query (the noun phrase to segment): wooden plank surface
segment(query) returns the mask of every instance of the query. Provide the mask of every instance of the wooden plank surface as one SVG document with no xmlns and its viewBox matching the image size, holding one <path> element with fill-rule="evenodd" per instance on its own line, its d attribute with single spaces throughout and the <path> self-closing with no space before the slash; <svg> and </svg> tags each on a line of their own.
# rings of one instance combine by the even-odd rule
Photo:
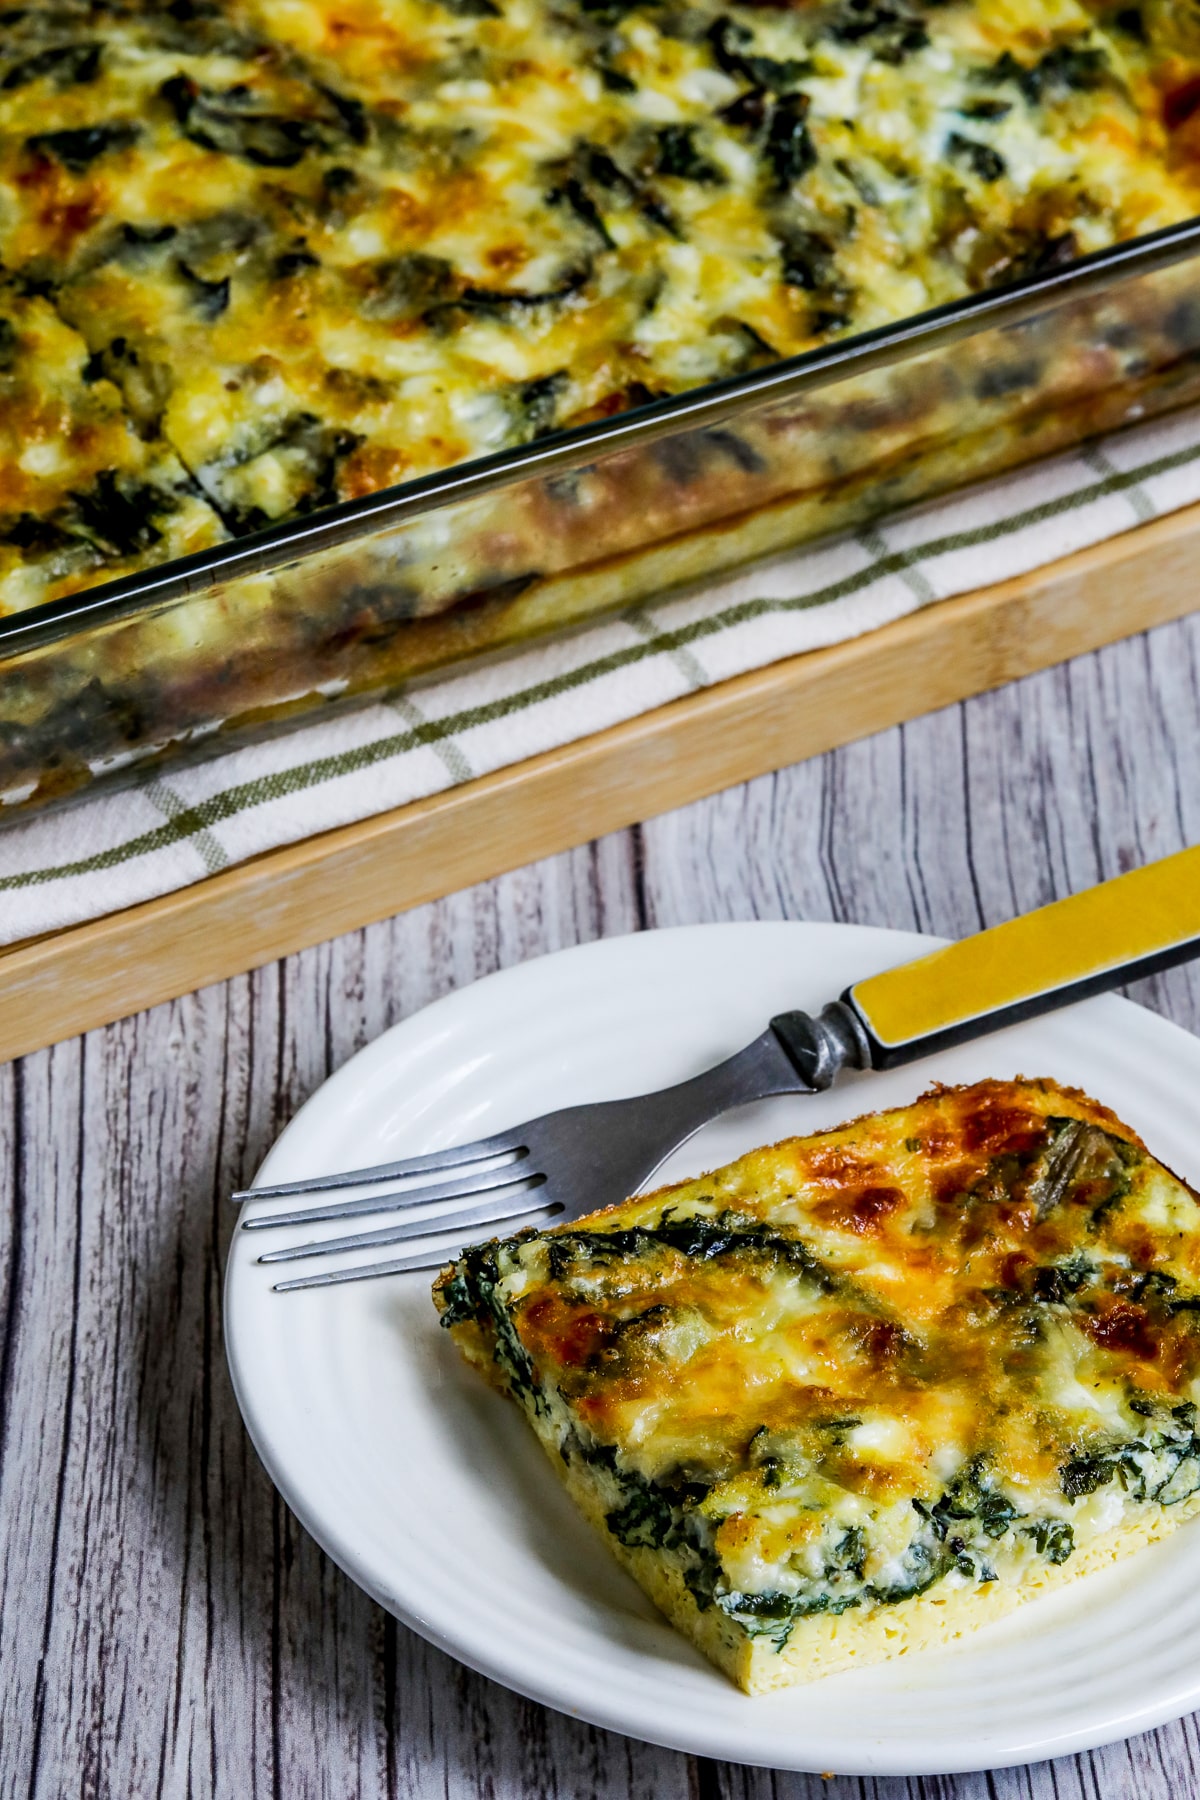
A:
<svg viewBox="0 0 1200 1800">
<path fill-rule="evenodd" d="M 383 1616 L 317 1550 L 280 1504 L 249 1448 L 232 1399 L 221 1350 L 220 1283 L 231 1218 L 222 1196 L 251 1174 L 281 1124 L 332 1069 L 388 1024 L 477 975 L 563 945 L 647 926 L 741 918 L 836 918 L 961 935 L 1200 839 L 1200 619 L 1182 622 L 439 901 L 0 1069 L 0 1797 L 277 1800 L 828 1800 L 1189 1800 L 1200 1791 L 1200 1735 L 1193 1719 L 1118 1746 L 1036 1768 L 932 1781 L 834 1779 L 739 1769 L 652 1749 L 551 1714 L 464 1670 Z M 1181 969 L 1143 986 L 1141 996 L 1192 1030 L 1200 1027 L 1200 970 Z"/>
<path fill-rule="evenodd" d="M 1200 544 L 1200 510 L 1197 505 L 1028 575 L 918 612 L 866 637 L 752 672 L 584 740 L 405 808 L 262 856 L 180 892 L 0 953 L 0 1058 L 15 1056 L 543 856 L 984 690 L 1185 613 L 1200 601 L 1195 572 Z"/>
</svg>

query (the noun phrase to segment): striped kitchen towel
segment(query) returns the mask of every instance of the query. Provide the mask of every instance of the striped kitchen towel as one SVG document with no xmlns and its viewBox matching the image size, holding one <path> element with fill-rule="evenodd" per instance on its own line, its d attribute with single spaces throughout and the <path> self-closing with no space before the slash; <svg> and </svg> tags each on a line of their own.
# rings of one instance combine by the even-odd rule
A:
<svg viewBox="0 0 1200 1800">
<path fill-rule="evenodd" d="M 792 553 L 704 589 L 641 604 L 582 629 L 439 678 L 363 710 L 298 728 L 288 735 L 188 768 L 156 774 L 132 789 L 98 796 L 0 830 L 0 944 L 51 931 L 184 887 L 257 854 L 410 802 L 591 734 L 734 675 L 868 632 L 922 606 L 1030 570 L 1200 499 L 1200 408 L 1132 428 L 1073 453 Z"/>
</svg>

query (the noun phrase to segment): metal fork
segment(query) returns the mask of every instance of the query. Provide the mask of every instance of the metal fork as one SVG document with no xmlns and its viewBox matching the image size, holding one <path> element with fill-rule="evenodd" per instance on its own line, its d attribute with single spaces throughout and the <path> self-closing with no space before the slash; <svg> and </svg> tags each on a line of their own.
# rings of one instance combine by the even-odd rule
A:
<svg viewBox="0 0 1200 1800">
<path fill-rule="evenodd" d="M 292 1278 L 274 1285 L 281 1292 L 441 1267 L 483 1234 L 479 1228 L 570 1222 L 637 1191 L 669 1154 L 709 1121 L 732 1108 L 780 1094 L 814 1092 L 829 1085 L 843 1066 L 871 1066 L 869 1037 L 849 1005 L 833 1001 L 816 1020 L 801 1012 L 779 1015 L 762 1035 L 729 1059 L 680 1084 L 647 1095 L 566 1108 L 463 1145 L 386 1164 L 307 1180 L 254 1187 L 231 1196 L 238 1203 L 335 1194 L 350 1187 L 375 1190 L 346 1200 L 330 1198 L 296 1209 L 256 1212 L 242 1220 L 242 1230 L 267 1231 L 400 1212 L 401 1220 L 378 1229 L 301 1241 L 265 1251 L 257 1260 L 268 1265 L 390 1246 L 437 1235 L 440 1245 L 398 1258 Z"/>
<path fill-rule="evenodd" d="M 1197 846 L 852 985 L 818 1015 L 783 1012 L 747 1048 L 696 1077 L 650 1095 L 564 1109 L 469 1144 L 368 1169 L 252 1189 L 233 1198 L 258 1203 L 366 1187 L 368 1194 L 287 1210 L 255 1212 L 242 1220 L 243 1229 L 260 1231 L 398 1212 L 401 1221 L 375 1230 L 290 1244 L 259 1257 L 269 1264 L 395 1245 L 435 1236 L 449 1241 L 402 1258 L 282 1281 L 280 1291 L 437 1267 L 449 1261 L 486 1226 L 569 1222 L 636 1192 L 676 1147 L 725 1110 L 775 1095 L 821 1091 L 846 1067 L 888 1069 L 1186 960 L 1200 952 L 1200 852 Z"/>
</svg>

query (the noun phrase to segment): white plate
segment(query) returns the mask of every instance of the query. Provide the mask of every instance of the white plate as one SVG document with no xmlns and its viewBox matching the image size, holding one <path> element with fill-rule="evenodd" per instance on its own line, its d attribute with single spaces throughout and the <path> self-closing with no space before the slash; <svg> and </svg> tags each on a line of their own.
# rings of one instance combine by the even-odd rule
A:
<svg viewBox="0 0 1200 1800">
<path fill-rule="evenodd" d="M 257 1451 L 291 1508 L 333 1559 L 388 1610 L 451 1654 L 523 1694 L 607 1728 L 707 1756 L 792 1769 L 895 1774 L 951 1772 L 1024 1763 L 1097 1745 L 1159 1724 L 1200 1706 L 1200 1528 L 1194 1525 L 1120 1566 L 1032 1604 L 952 1650 L 925 1653 L 756 1700 L 743 1697 L 662 1620 L 576 1514 L 515 1408 L 483 1387 L 436 1325 L 425 1274 L 287 1295 L 274 1295 L 251 1233 L 236 1233 L 226 1279 L 226 1344 L 237 1397 Z M 854 979 L 914 955 L 934 941 L 866 928 L 766 923 L 717 925 L 605 940 L 507 970 L 450 996 L 385 1034 L 326 1083 L 282 1134 L 260 1175 L 278 1181 L 439 1148 L 569 1103 L 633 1093 L 688 1076 L 743 1045 L 785 1006 L 817 1007 Z M 1081 1086 L 1114 1108 L 1185 1179 L 1200 1179 L 1200 1042 L 1132 1003 L 1105 997 L 890 1074 L 851 1077 L 830 1094 L 770 1101 L 709 1126 L 665 1166 L 670 1179 L 697 1173 L 758 1144 L 914 1098 L 930 1081 L 1041 1074 Z"/>
</svg>

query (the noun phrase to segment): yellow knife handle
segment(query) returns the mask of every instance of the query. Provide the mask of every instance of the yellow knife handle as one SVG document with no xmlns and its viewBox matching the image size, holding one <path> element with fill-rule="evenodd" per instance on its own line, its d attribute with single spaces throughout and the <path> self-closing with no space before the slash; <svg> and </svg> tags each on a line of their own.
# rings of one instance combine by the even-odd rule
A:
<svg viewBox="0 0 1200 1800">
<path fill-rule="evenodd" d="M 853 985 L 843 996 L 870 1040 L 870 1067 L 886 1068 L 1185 961 L 1200 952 L 1200 846 L 1143 867 Z"/>
</svg>

